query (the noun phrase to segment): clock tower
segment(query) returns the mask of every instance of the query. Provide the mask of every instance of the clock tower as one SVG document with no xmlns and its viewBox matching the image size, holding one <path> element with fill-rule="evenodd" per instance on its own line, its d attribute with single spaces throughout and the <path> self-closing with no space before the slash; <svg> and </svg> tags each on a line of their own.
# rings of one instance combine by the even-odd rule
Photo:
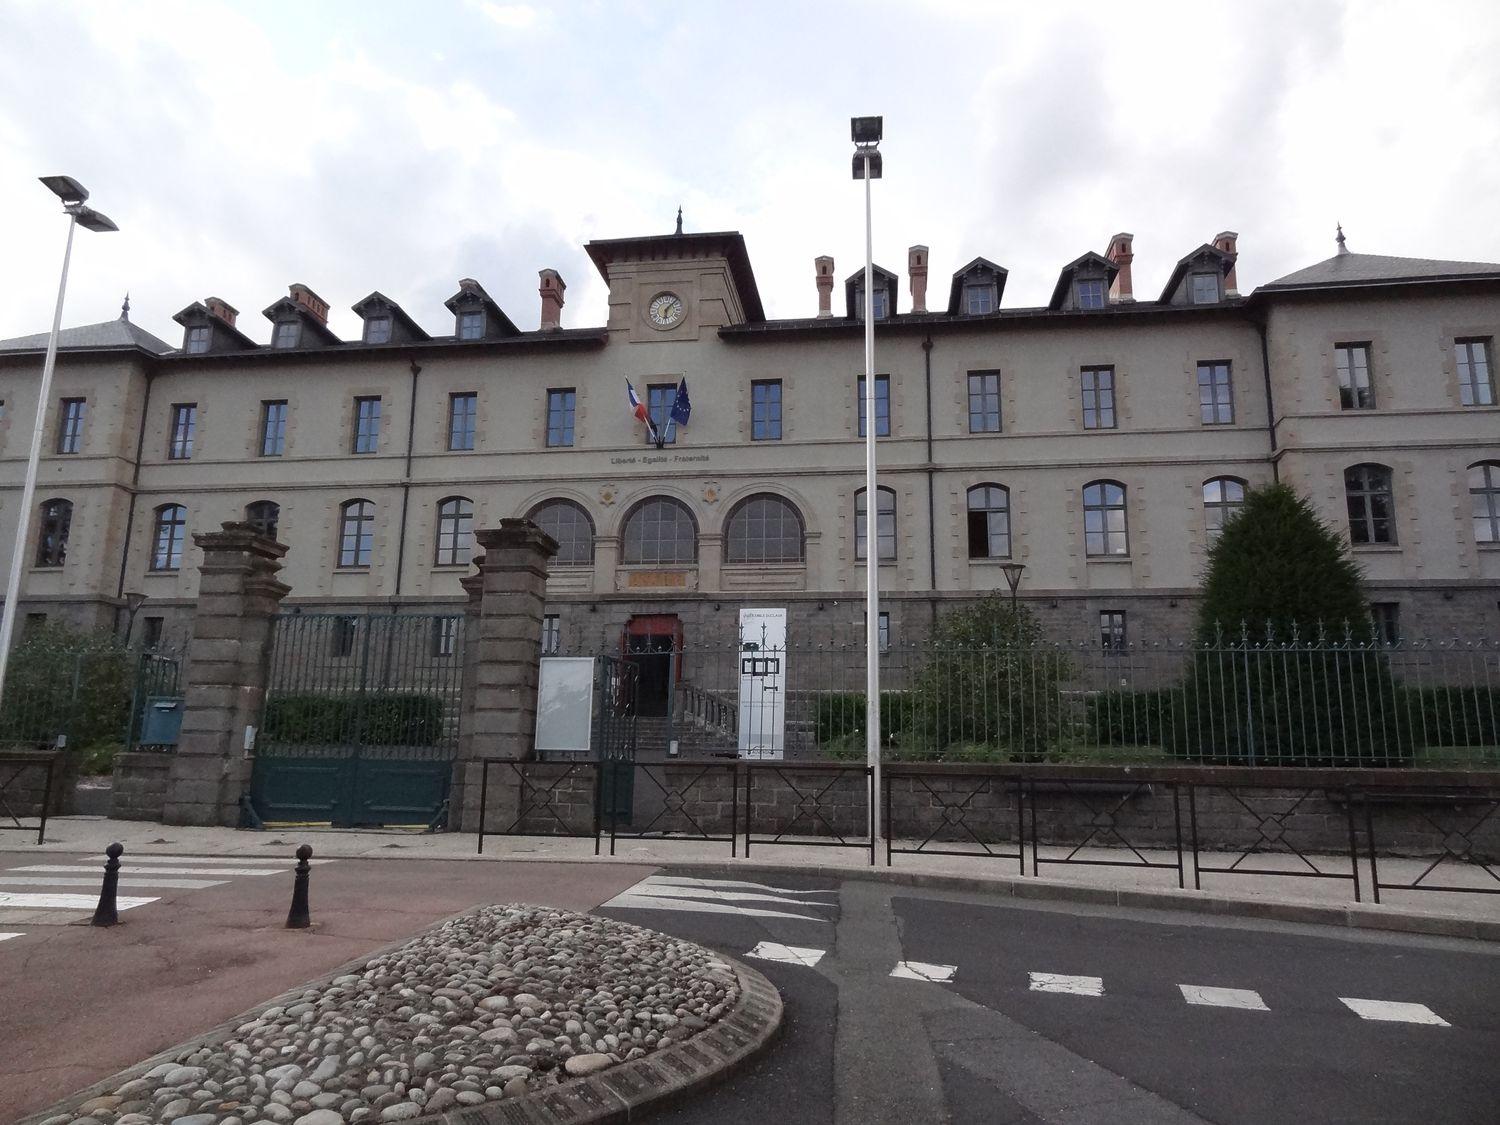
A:
<svg viewBox="0 0 1500 1125">
<path fill-rule="evenodd" d="M 723 326 L 764 322 L 764 312 L 743 238 L 737 231 L 590 241 L 585 248 L 609 286 L 609 327 L 612 337 L 630 342 L 661 343 L 697 340 Z"/>
</svg>

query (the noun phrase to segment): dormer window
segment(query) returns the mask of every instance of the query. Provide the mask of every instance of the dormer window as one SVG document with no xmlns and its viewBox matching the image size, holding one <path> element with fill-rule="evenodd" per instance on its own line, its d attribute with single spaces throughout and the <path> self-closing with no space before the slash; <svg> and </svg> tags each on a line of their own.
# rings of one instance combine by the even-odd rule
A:
<svg viewBox="0 0 1500 1125">
<path fill-rule="evenodd" d="M 964 310 L 969 315 L 982 315 L 992 313 L 996 308 L 995 289 L 994 284 L 984 283 L 971 283 L 964 286 Z"/>
<path fill-rule="evenodd" d="M 202 354 L 209 350 L 211 343 L 211 328 L 205 325 L 187 328 L 185 344 L 185 351 L 189 354 Z"/>
<path fill-rule="evenodd" d="M 873 318 L 877 320 L 884 319 L 888 316 L 888 295 L 884 287 L 878 287 L 874 290 L 873 301 Z M 855 316 L 862 320 L 865 312 L 865 293 L 862 285 L 855 288 Z"/>
<path fill-rule="evenodd" d="M 273 339 L 273 348 L 295 348 L 300 340 L 301 323 L 297 321 L 283 321 L 276 324 Z"/>
<path fill-rule="evenodd" d="M 1106 308 L 1106 292 L 1104 279 L 1086 278 L 1076 281 L 1077 297 L 1077 308 L 1084 310 L 1094 310 Z"/>
<path fill-rule="evenodd" d="M 1219 279 L 1218 274 L 1210 273 L 1195 273 L 1191 275 L 1190 284 L 1191 303 L 1196 304 L 1213 304 L 1220 302 Z"/>
<path fill-rule="evenodd" d="M 474 340 L 484 338 L 484 312 L 475 310 L 462 312 L 458 315 L 457 334 L 460 340 Z"/>
<path fill-rule="evenodd" d="M 392 333 L 392 317 L 388 315 L 369 316 L 365 321 L 364 342 L 370 344 L 381 344 L 390 342 Z"/>
</svg>

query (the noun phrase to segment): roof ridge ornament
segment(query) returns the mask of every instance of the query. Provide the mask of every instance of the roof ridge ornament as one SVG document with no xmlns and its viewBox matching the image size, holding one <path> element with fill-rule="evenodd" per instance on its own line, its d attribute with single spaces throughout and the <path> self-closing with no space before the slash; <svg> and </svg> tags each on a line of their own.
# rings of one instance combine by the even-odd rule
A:
<svg viewBox="0 0 1500 1125">
<path fill-rule="evenodd" d="M 1337 254 L 1341 255 L 1349 253 L 1346 246 L 1345 236 L 1342 230 L 1341 222 L 1336 224 L 1336 232 Z"/>
<path fill-rule="evenodd" d="M 683 234 L 683 214 L 681 204 L 677 209 L 675 234 L 679 236 Z"/>
<path fill-rule="evenodd" d="M 128 290 L 122 304 L 120 316 L 120 320 L 128 322 L 129 318 L 130 304 L 130 300 Z"/>
</svg>

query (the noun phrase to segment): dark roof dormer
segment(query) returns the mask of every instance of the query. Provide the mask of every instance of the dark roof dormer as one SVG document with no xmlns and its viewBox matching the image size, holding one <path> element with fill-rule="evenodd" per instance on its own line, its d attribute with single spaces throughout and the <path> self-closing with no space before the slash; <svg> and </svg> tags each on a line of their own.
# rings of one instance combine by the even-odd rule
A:
<svg viewBox="0 0 1500 1125">
<path fill-rule="evenodd" d="M 1237 255 L 1209 244 L 1203 244 L 1177 262 L 1159 298 L 1159 303 L 1174 305 L 1196 305 L 1217 304 L 1225 299 L 1226 295 L 1226 280 L 1234 270 Z"/>
<path fill-rule="evenodd" d="M 185 328 L 181 353 L 191 355 L 254 349 L 259 346 L 236 327 L 238 311 L 220 298 L 210 297 L 202 302 L 195 302 L 174 315 L 173 319 Z"/>
<path fill-rule="evenodd" d="M 284 350 L 320 348 L 341 343 L 339 339 L 327 326 L 328 303 L 304 285 L 294 282 L 289 288 L 289 294 L 262 311 L 273 326 L 271 348 Z"/>
<path fill-rule="evenodd" d="M 444 303 L 455 316 L 455 338 L 459 340 L 489 340 L 519 335 L 519 330 L 510 319 L 477 281 L 468 278 L 460 280 L 458 292 Z"/>
<path fill-rule="evenodd" d="M 873 271 L 875 278 L 874 301 L 874 320 L 885 319 L 896 315 L 899 276 L 875 264 Z M 865 271 L 861 269 L 845 280 L 847 318 L 863 320 L 864 312 L 864 285 Z"/>
<path fill-rule="evenodd" d="M 1109 308 L 1109 288 L 1119 270 L 1119 266 L 1100 254 L 1090 251 L 1067 265 L 1062 270 L 1047 307 L 1054 311 L 1094 311 Z"/>
<path fill-rule="evenodd" d="M 947 311 L 949 315 L 982 315 L 998 311 L 1008 273 L 1006 269 L 982 257 L 977 257 L 953 274 Z"/>
<path fill-rule="evenodd" d="M 376 290 L 351 308 L 363 320 L 362 343 L 373 345 L 427 340 L 431 337 L 394 302 Z"/>
</svg>

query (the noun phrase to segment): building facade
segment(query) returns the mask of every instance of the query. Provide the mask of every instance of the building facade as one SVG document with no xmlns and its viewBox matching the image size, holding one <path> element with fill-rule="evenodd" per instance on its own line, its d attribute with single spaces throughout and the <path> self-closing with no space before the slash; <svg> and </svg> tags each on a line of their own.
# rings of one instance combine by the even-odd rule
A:
<svg viewBox="0 0 1500 1125">
<path fill-rule="evenodd" d="M 523 331 L 472 279 L 448 301 L 453 333 L 433 337 L 379 291 L 356 303 L 363 339 L 342 342 L 327 328 L 327 304 L 303 284 L 264 310 L 271 343 L 257 345 L 227 302 L 212 297 L 177 314 L 184 333 L 175 348 L 122 319 L 63 333 L 23 579 L 23 614 L 125 631 L 127 594 L 147 598 L 130 626 L 134 640 L 183 639 L 196 594 L 196 533 L 248 518 L 287 543 L 288 606 L 352 613 L 458 607 L 474 529 L 520 514 L 537 520 L 561 545 L 549 582 L 546 645 L 581 653 L 618 650 L 626 633 L 706 647 L 733 642 L 739 606 L 785 606 L 793 643 L 860 638 L 864 590 L 863 271 L 850 277 L 835 308 L 833 259 L 815 259 L 816 316 L 767 320 L 743 238 L 734 232 L 592 241 L 586 249 L 610 287 L 608 321 L 597 328 L 559 328 L 566 286 L 554 270 L 540 271 L 540 327 Z M 885 637 L 915 640 L 947 605 L 1006 588 L 1003 563 L 1025 564 L 1019 593 L 1052 635 L 1108 643 L 1186 637 L 1210 539 L 1250 488 L 1278 479 L 1297 487 L 1350 541 L 1389 634 L 1493 636 L 1500 625 L 1500 423 L 1493 342 L 1500 333 L 1500 266 L 1345 253 L 1241 295 L 1236 284 L 1237 235 L 1227 231 L 1183 257 L 1156 299 L 1135 298 L 1130 234 L 1064 266 L 1047 307 L 1005 307 L 1005 268 L 979 257 L 952 276 L 945 301 L 927 302 L 927 247 L 910 249 L 907 279 L 876 270 L 877 518 Z M 45 337 L 0 342 L 0 539 L 12 543 Z M 626 383 L 655 423 L 659 446 L 631 410 Z M 692 403 L 686 425 L 670 417 L 682 388 Z"/>
</svg>

